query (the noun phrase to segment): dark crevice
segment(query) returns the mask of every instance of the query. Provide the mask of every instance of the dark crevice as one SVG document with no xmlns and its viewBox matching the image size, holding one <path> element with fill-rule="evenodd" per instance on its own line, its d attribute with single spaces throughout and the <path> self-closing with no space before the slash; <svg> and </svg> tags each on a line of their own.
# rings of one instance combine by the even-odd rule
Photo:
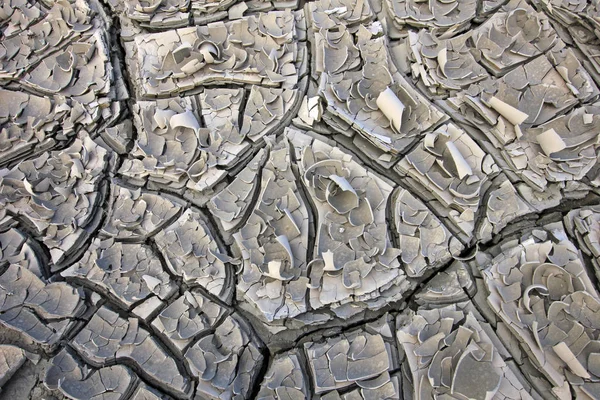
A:
<svg viewBox="0 0 600 400">
<path fill-rule="evenodd" d="M 308 237 L 306 259 L 306 276 L 310 277 L 311 271 L 308 265 L 311 261 L 316 259 L 319 254 L 317 254 L 318 246 L 316 239 L 318 235 L 316 231 L 317 229 L 319 213 L 315 203 L 306 186 L 303 178 L 300 174 L 299 168 L 301 160 L 297 160 L 293 144 L 288 143 L 292 171 L 294 175 L 298 192 L 306 207 L 309 221 L 308 222 Z M 305 297 L 305 303 L 307 312 L 312 311 L 312 308 L 310 298 L 310 290 L 306 290 Z"/>
<path fill-rule="evenodd" d="M 345 137 L 344 144 L 338 143 L 340 132 L 325 139 L 333 139 L 340 149 L 350 155 L 366 170 L 381 177 L 394 188 L 387 199 L 386 212 L 387 232 L 395 246 L 400 247 L 395 228 L 394 192 L 404 189 L 423 202 L 434 216 L 466 246 L 461 254 L 438 268 L 429 268 L 422 277 L 409 280 L 413 285 L 402 297 L 378 310 L 364 310 L 347 321 L 326 310 L 333 318 L 325 324 L 298 329 L 295 338 L 273 352 L 262 343 L 258 348 L 265 360 L 256 372 L 256 380 L 249 390 L 249 398 L 257 398 L 262 382 L 273 362 L 274 356 L 293 350 L 297 354 L 309 393 L 314 393 L 314 378 L 302 346 L 309 341 L 318 341 L 358 329 L 378 320 L 389 312 L 393 322 L 399 314 L 420 308 L 415 297 L 440 273 L 451 267 L 456 260 L 471 260 L 478 251 L 486 251 L 494 246 L 551 222 L 559 222 L 573 208 L 600 203 L 600 197 L 592 192 L 580 200 L 563 200 L 560 205 L 510 221 L 491 241 L 481 244 L 464 239 L 465 234 L 437 209 L 429 204 L 436 199 L 421 183 L 398 172 L 394 168 L 403 156 L 399 156 L 387 169 L 371 159 L 351 142 L 353 138 Z M 249 330 L 249 336 L 255 336 L 252 328 L 245 328 L 244 324 L 257 323 L 258 318 L 237 306 L 236 292 L 237 268 L 233 264 L 225 263 L 228 270 L 225 286 L 229 291 L 221 298 L 195 282 L 187 282 L 169 268 L 167 260 L 154 239 L 155 234 L 176 222 L 186 209 L 198 210 L 220 250 L 235 256 L 230 232 L 226 232 L 204 203 L 200 206 L 185 198 L 183 191 L 177 193 L 169 189 L 149 190 L 147 180 L 142 187 L 145 192 L 177 199 L 182 208 L 176 215 L 160 224 L 160 228 L 144 239 L 114 239 L 118 242 L 137 243 L 150 247 L 173 283 L 178 289 L 168 296 L 147 321 L 138 318 L 140 325 L 190 378 L 192 395 L 196 397 L 196 384 L 199 380 L 192 372 L 185 359 L 166 335 L 158 331 L 151 323 L 158 313 L 188 291 L 196 291 L 226 311 L 212 328 L 194 337 L 186 350 L 206 336 L 214 333 L 217 327 L 234 314 L 245 320 L 240 328 Z M 137 300 L 129 307 L 108 290 L 104 290 L 82 278 L 63 278 L 59 272 L 80 261 L 95 238 L 107 239 L 100 231 L 112 209 L 110 180 L 126 159 L 141 158 L 126 154 L 117 156 L 115 171 L 106 170 L 101 189 L 102 194 L 93 208 L 94 218 L 90 218 L 88 237 L 75 254 L 51 274 L 51 251 L 41 240 L 42 235 L 27 218 L 7 212 L 17 223 L 16 228 L 24 233 L 34 246 L 46 276 L 53 282 L 65 281 L 84 291 L 87 309 L 83 315 L 72 318 L 73 322 L 58 347 L 45 356 L 55 355 L 64 347 L 74 348 L 70 342 L 87 324 L 100 307 L 106 306 L 126 320 L 131 317 L 131 311 L 148 299 Z M 109 46 L 118 64 L 129 94 L 121 113 L 111 121 L 117 123 L 133 118 L 137 92 L 127 68 L 125 47 L 120 38 L 120 20 L 112 12 L 106 0 L 102 0 L 104 12 L 113 20 L 108 32 L 110 39 Z M 307 263 L 315 258 L 317 248 L 318 210 L 299 172 L 294 147 L 290 146 L 292 168 L 300 195 L 309 212 L 309 240 L 307 248 Z M 139 378 L 139 382 L 167 393 L 168 388 L 156 384 L 140 366 L 127 359 L 109 359 L 102 367 L 123 364 L 135 371 Z M 281 125 L 270 135 L 280 140 L 285 136 L 284 129 L 296 115 L 305 92 L 298 92 L 299 102 L 284 118 Z M 256 178 L 257 186 L 251 197 L 251 202 L 238 227 L 246 223 L 259 199 L 261 190 L 262 168 L 259 168 Z M 219 88 L 244 88 L 237 124 L 241 127 L 250 92 L 246 84 L 227 83 Z M 488 198 L 497 181 L 496 176 L 481 198 L 475 221 L 475 230 L 479 228 Z M 500 151 L 487 151 L 492 145 L 483 134 L 465 133 L 479 144 L 485 140 L 485 151 L 500 162 Z M 583 254 L 585 266 L 592 283 L 597 287 L 599 283 L 592 259 L 588 254 Z M 250 160 L 263 148 L 268 149 L 264 140 L 259 140 L 241 159 Z M 60 151 L 71 146 L 78 135 L 74 135 L 44 151 Z M 22 158 L 4 163 L 12 169 L 21 161 L 33 159 L 44 152 L 36 150 Z M 413 90 L 424 95 L 434 107 L 434 102 L 414 84 L 415 76 L 401 73 Z M 482 308 L 475 300 L 477 285 L 474 292 L 462 289 L 485 320 Z M 229 174 L 221 183 L 231 183 L 243 166 L 238 165 L 228 170 Z M 433 131 L 443 124 L 454 122 L 464 130 L 463 124 L 453 115 L 449 115 L 450 119 L 442 121 L 427 131 Z M 544 52 L 512 66 L 497 76 L 501 76 L 538 57 L 544 57 Z M 391 374 L 404 373 L 409 381 L 413 377 L 405 371 L 406 364 L 401 362 L 401 367 L 389 369 Z M 491 13 L 471 23 L 470 29 L 477 28 L 495 13 Z M 197 100 L 194 104 L 202 127 L 207 126 Z M 136 126 L 132 124 L 133 136 L 127 148 L 129 154 L 138 135 Z M 118 184 L 133 190 L 141 188 L 123 178 Z M 356 383 L 338 390 L 339 394 L 346 394 L 359 387 Z M 401 154 L 408 154 L 421 143 L 415 139 Z M 21 91 L 38 95 L 44 94 L 25 85 Z M 194 97 L 205 88 L 198 87 L 184 93 Z M 297 9 L 302 10 L 311 0 L 299 0 Z M 72 350 L 76 357 L 91 365 L 96 364 Z M 68 43 L 52 50 L 52 54 L 68 48 Z M 577 103 L 555 115 L 566 115 Z M 44 323 L 48 322 L 37 315 L 32 307 L 24 305 Z M 92 305 L 93 292 L 102 298 Z M 306 304 L 310 311 L 310 294 L 307 290 Z M 466 268 L 475 284 L 472 268 Z M 394 352 L 403 349 L 394 342 Z M 170 393 L 176 398 L 187 398 L 176 393 Z M 508 174 L 508 180 L 515 184 L 514 177 Z M 190 12 L 189 23 L 193 25 L 194 19 Z M 495 328 L 497 321 L 486 321 Z M 98 132 L 90 132 L 91 137 L 98 137 Z M 0 275 L 5 272 L 5 266 L 1 266 Z M 310 55 L 311 46 L 307 45 L 307 54 Z M 530 381 L 529 375 L 523 374 L 526 380 Z M 410 189 L 416 186 L 424 191 Z M 483 2 L 478 2 L 479 12 Z M 580 247 L 575 237 L 572 241 Z M 5 90 L 16 90 L 5 86 Z M 131 392 L 137 388 L 132 384 Z M 363 69 L 361 63 L 356 69 Z"/>
</svg>

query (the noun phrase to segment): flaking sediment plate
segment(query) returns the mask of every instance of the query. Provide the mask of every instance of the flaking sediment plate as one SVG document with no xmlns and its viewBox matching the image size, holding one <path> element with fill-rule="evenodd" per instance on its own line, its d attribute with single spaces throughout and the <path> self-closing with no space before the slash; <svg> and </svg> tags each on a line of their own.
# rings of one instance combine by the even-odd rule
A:
<svg viewBox="0 0 600 400">
<path fill-rule="evenodd" d="M 0 0 L 0 398 L 13 400 L 304 399 L 345 400 L 600 399 L 600 90 L 600 5 L 578 0 Z"/>
</svg>

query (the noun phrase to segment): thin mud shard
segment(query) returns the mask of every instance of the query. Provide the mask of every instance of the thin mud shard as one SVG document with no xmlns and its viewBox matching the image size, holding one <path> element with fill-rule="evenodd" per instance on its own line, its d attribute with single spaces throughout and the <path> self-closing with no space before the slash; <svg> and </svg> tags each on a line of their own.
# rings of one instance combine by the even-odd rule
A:
<svg viewBox="0 0 600 400">
<path fill-rule="evenodd" d="M 68 281 L 92 288 L 97 292 L 102 293 L 116 300 L 122 308 L 126 310 L 134 306 L 141 301 L 150 302 L 154 299 L 166 300 L 178 289 L 167 272 L 163 270 L 161 263 L 148 245 L 116 242 L 111 239 L 103 240 L 95 239 L 83 256 L 81 260 L 61 273 Z"/>
<path fill-rule="evenodd" d="M 101 205 L 104 190 L 103 181 L 109 154 L 87 135 L 83 135 L 82 139 L 77 139 L 67 148 L 42 154 L 36 158 L 19 163 L 13 168 L 0 170 L 0 205 L 8 211 L 24 218 L 34 227 L 36 234 L 49 249 L 53 264 L 52 271 L 57 270 L 79 251 L 83 243 L 88 240 L 98 223 L 97 214 Z"/>
<path fill-rule="evenodd" d="M 82 331 L 81 330 L 73 340 L 72 345 L 77 352 L 92 365 L 102 365 L 112 360 L 126 361 L 132 363 L 138 371 L 144 374 L 147 379 L 165 390 L 178 396 L 187 397 L 191 390 L 190 378 L 181 367 L 178 367 L 176 360 L 164 349 L 148 330 L 141 327 L 138 320 L 134 318 L 125 319 L 106 307 L 101 307 Z"/>
<path fill-rule="evenodd" d="M 281 131 L 295 115 L 307 82 L 305 77 L 307 63 L 304 20 L 301 13 L 288 11 L 254 15 L 227 22 L 215 22 L 198 28 L 184 28 L 160 33 L 137 35 L 134 42 L 125 43 L 130 72 L 140 100 L 134 105 L 135 123 L 139 133 L 134 143 L 134 150 L 118 171 L 128 182 L 154 190 L 166 190 L 184 197 L 198 206 L 203 207 L 223 190 L 264 144 L 264 137 Z M 230 88 L 216 88 L 215 85 L 236 85 Z"/>
<path fill-rule="evenodd" d="M 306 58 L 306 48 L 299 39 L 297 24 L 302 24 L 303 20 L 300 14 L 287 10 L 247 17 L 231 22 L 214 22 L 205 26 L 186 28 L 162 33 L 136 36 L 134 46 L 130 49 L 138 56 L 131 62 L 136 62 L 138 69 L 134 69 L 134 81 L 142 97 L 162 97 L 188 91 L 203 85 L 230 83 L 263 85 L 272 87 L 293 88 L 298 81 L 302 64 Z"/>
<path fill-rule="evenodd" d="M 83 292 L 63 282 L 48 283 L 45 279 L 36 276 L 33 272 L 18 264 L 11 264 L 0 276 L 0 324 L 5 328 L 5 332 L 15 331 L 19 338 L 20 343 L 30 344 L 47 351 L 52 351 L 57 348 L 59 342 L 73 325 L 76 318 L 82 316 L 86 309 Z"/>
<path fill-rule="evenodd" d="M 120 73 L 118 59 L 109 52 L 110 39 L 107 29 L 108 21 L 102 18 L 100 5 L 95 2 L 37 2 L 6 1 L 1 5 L 0 18 L 3 26 L 0 49 L 0 165 L 19 160 L 69 143 L 78 133 L 86 131 L 93 136 L 107 127 L 113 125 L 123 110 L 121 102 L 129 97 Z"/>
<path fill-rule="evenodd" d="M 309 6 L 309 37 L 312 47 L 313 78 L 318 82 L 318 93 L 326 102 L 324 120 L 341 134 L 352 138 L 354 145 L 378 163 L 388 166 L 423 133 L 448 118 L 409 85 L 395 67 L 388 50 L 386 37 L 382 36 L 381 26 L 376 24 L 369 8 L 365 8 L 361 23 L 357 25 L 338 17 L 343 23 L 334 24 L 329 15 L 337 15 Z M 347 13 L 340 13 L 346 18 L 351 18 Z"/>
<path fill-rule="evenodd" d="M 158 248 L 162 254 L 171 273 L 177 276 L 181 276 L 186 283 L 201 286 L 213 295 L 226 301 L 230 298 L 231 287 L 230 282 L 232 272 L 228 256 L 215 240 L 211 231 L 203 216 L 198 212 L 188 209 L 172 224 L 157 234 L 154 240 Z"/>
<path fill-rule="evenodd" d="M 407 326 L 403 317 L 398 319 L 397 339 L 405 352 L 412 376 L 415 397 L 422 397 L 446 395 L 450 398 L 480 398 L 532 399 L 517 376 L 504 361 L 498 351 L 494 346 L 494 342 L 480 325 L 474 314 L 455 304 L 438 309 L 424 310 L 409 314 Z"/>
<path fill-rule="evenodd" d="M 432 193 L 428 197 L 432 196 L 442 207 L 438 207 L 444 215 L 460 232 L 461 238 L 468 240 L 473 233 L 476 216 L 486 189 L 489 185 L 489 179 L 499 172 L 499 168 L 489 154 L 485 153 L 469 135 L 454 124 L 447 124 L 424 136 L 415 148 L 402 159 L 395 167 L 400 173 L 405 174 L 412 178 L 409 182 L 414 190 L 420 193 Z"/>
<path fill-rule="evenodd" d="M 308 259 L 309 215 L 304 199 L 300 195 L 296 178 L 291 166 L 290 146 L 285 139 L 269 148 L 269 157 L 261 171 L 262 180 L 258 199 L 253 211 L 243 227 L 233 235 L 243 256 L 243 270 L 237 285 L 238 295 L 246 299 L 263 314 L 263 318 L 269 322 L 293 317 L 307 311 L 305 295 L 308 283 L 307 270 Z"/>
<path fill-rule="evenodd" d="M 431 398 L 480 399 L 600 398 L 598 262 L 600 256 L 599 229 L 598 107 L 600 7 L 590 2 L 499 0 L 321 0 L 317 1 L 147 0 L 0 1 L 0 385 L 5 398 L 141 399 L 301 399 L 346 400 Z"/>
<path fill-rule="evenodd" d="M 244 323 L 235 315 L 227 317 L 219 327 L 211 334 L 202 338 L 186 352 L 185 356 L 194 376 L 198 377 L 196 393 L 208 398 L 217 399 L 228 397 L 248 398 L 251 390 L 254 386 L 264 358 L 259 348 L 259 344 L 250 336 Z"/>
<path fill-rule="evenodd" d="M 539 230 L 535 230 L 521 240 L 508 242 L 492 250 L 491 264 L 482 271 L 487 294 L 487 301 L 491 309 L 506 326 L 505 334 L 512 334 L 533 364 L 548 380 L 549 384 L 540 381 L 538 390 L 553 395 L 558 398 L 570 398 L 572 392 L 592 397 L 598 392 L 597 372 L 597 349 L 595 344 L 598 338 L 600 302 L 597 291 L 587 274 L 578 250 L 567 237 L 561 223 L 554 223 Z"/>
</svg>

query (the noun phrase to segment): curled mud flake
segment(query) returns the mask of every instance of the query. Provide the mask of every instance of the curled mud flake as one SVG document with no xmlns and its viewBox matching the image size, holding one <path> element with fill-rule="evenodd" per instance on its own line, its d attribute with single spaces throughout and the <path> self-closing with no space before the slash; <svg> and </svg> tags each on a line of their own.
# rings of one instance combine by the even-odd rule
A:
<svg viewBox="0 0 600 400">
<path fill-rule="evenodd" d="M 196 291 L 186 291 L 183 295 L 168 306 L 153 320 L 152 325 L 155 328 L 182 353 L 196 338 L 210 331 L 221 319 L 226 312 L 226 310 Z"/>
<path fill-rule="evenodd" d="M 585 141 L 592 134 L 586 129 L 594 125 L 594 117 L 586 117 L 589 126 L 583 125 L 583 116 L 588 114 L 595 115 L 595 106 L 591 105 L 575 109 L 564 115 L 556 116 L 575 105 L 577 101 L 559 67 L 554 67 L 551 63 L 551 58 L 542 55 L 519 66 L 500 78 L 492 78 L 440 102 L 449 112 L 457 112 L 465 116 L 458 119 L 477 135 L 483 135 L 493 146 L 488 147 L 502 159 L 501 165 L 516 174 L 535 191 L 545 191 L 549 182 L 564 182 L 572 180 L 580 180 L 585 174 L 578 174 L 579 170 L 591 167 L 584 154 L 590 154 L 587 146 L 593 146 L 592 141 Z"/>
<path fill-rule="evenodd" d="M 86 307 L 84 302 L 82 289 L 77 290 L 64 282 L 57 282 L 49 283 L 37 276 L 31 271 L 17 264 L 10 264 L 0 277 L 0 323 L 6 327 L 15 331 L 26 342 L 32 342 L 37 346 L 47 350 L 53 350 L 58 342 L 73 323 L 73 321 L 84 313 Z"/>
<path fill-rule="evenodd" d="M 68 53 L 54 53 L 55 49 L 73 42 L 84 42 L 99 33 L 103 27 L 100 19 L 93 19 L 94 14 L 90 7 L 84 1 L 79 3 L 57 4 L 46 4 L 47 8 L 42 5 L 33 4 L 29 8 L 20 3 L 20 8 L 14 9 L 7 15 L 3 14 L 10 23 L 3 31 L 5 38 L 2 44 L 3 54 L 11 57 L 4 57 L 0 66 L 3 79 L 17 78 L 21 72 L 33 70 L 39 62 L 45 59 Z M 67 55 L 65 62 L 59 64 L 62 70 L 68 70 L 70 65 Z M 5 2 L 3 7 L 19 7 L 19 2 Z"/>
<path fill-rule="evenodd" d="M 453 37 L 438 37 L 428 30 L 423 29 L 417 32 L 409 31 L 408 36 L 393 44 L 391 48 L 392 57 L 399 69 L 406 73 L 411 72 L 418 88 L 427 95 L 433 98 L 444 98 L 455 95 L 462 90 L 466 90 L 472 85 L 487 79 L 490 75 L 483 66 L 479 64 L 468 44 L 472 36 L 472 31 Z"/>
<path fill-rule="evenodd" d="M 131 121 L 127 120 L 114 126 L 105 129 L 100 132 L 101 136 L 108 145 L 117 153 L 122 155 L 126 154 L 132 142 L 133 134 L 133 126 Z"/>
<path fill-rule="evenodd" d="M 7 11 L 2 13 L 3 28 L 2 33 L 3 39 L 0 45 L 0 78 L 3 88 L 0 92 L 0 164 L 23 159 L 56 147 L 63 148 L 69 144 L 73 137 L 84 130 L 95 136 L 96 132 L 114 124 L 121 111 L 122 102 L 127 96 L 118 60 L 110 55 L 108 44 L 107 19 L 97 18 L 95 7 L 82 1 L 76 2 L 38 4 L 6 1 L 2 6 Z"/>
<path fill-rule="evenodd" d="M 373 386 L 380 386 L 391 380 L 387 372 L 393 367 L 390 363 L 390 357 L 387 351 L 387 346 L 382 336 L 359 330 L 353 332 L 330 338 L 322 342 L 309 342 L 304 344 L 304 349 L 313 380 L 315 393 L 320 394 L 333 390 L 340 389 L 356 384 L 368 387 L 368 382 L 376 377 L 379 383 Z"/>
<path fill-rule="evenodd" d="M 596 276 L 600 276 L 600 211 L 597 206 L 593 206 L 572 210 L 564 217 L 564 222 L 567 232 L 577 239 L 577 243 L 579 247 L 586 255 L 590 256 L 594 267 Z"/>
<path fill-rule="evenodd" d="M 83 359 L 93 365 L 103 365 L 112 360 L 126 360 L 136 366 L 142 373 L 144 378 L 166 391 L 186 398 L 191 390 L 190 379 L 182 368 L 178 366 L 176 361 L 159 343 L 148 331 L 141 327 L 138 320 L 134 318 L 124 319 L 108 308 L 102 307 L 96 312 L 88 323 L 77 335 L 72 342 L 72 346 Z"/>
<path fill-rule="evenodd" d="M 227 259 L 224 251 L 216 241 L 206 221 L 200 212 L 188 209 L 174 222 L 158 233 L 154 239 L 158 248 L 163 255 L 171 273 L 182 277 L 185 283 L 199 285 L 215 296 L 227 301 L 231 292 L 231 267 L 222 260 Z"/>
<path fill-rule="evenodd" d="M 98 222 L 97 213 L 103 197 L 103 189 L 102 182 L 108 156 L 106 151 L 86 135 L 81 139 L 77 138 L 70 147 L 63 150 L 46 153 L 34 159 L 22 162 L 10 169 L 0 170 L 0 205 L 7 210 L 23 217 L 34 226 L 41 240 L 50 250 L 50 254 L 56 269 L 66 263 L 81 250 L 81 245 L 86 241 Z"/>
<path fill-rule="evenodd" d="M 297 354 L 297 349 L 275 356 L 261 384 L 261 388 L 258 394 L 258 398 L 263 399 L 269 398 L 280 399 L 284 398 L 298 400 L 306 398 L 310 395 L 307 390 L 307 380 L 308 378 L 303 370 L 301 360 Z"/>
<path fill-rule="evenodd" d="M 400 172 L 412 178 L 421 185 L 414 188 L 418 191 L 428 191 L 444 205 L 446 217 L 467 237 L 471 237 L 475 226 L 474 216 L 480 206 L 480 202 L 488 185 L 488 180 L 499 172 L 499 168 L 493 161 L 486 163 L 487 155 L 468 134 L 453 124 L 449 124 L 441 127 L 432 133 L 425 136 L 416 148 L 400 161 L 396 168 Z"/>
<path fill-rule="evenodd" d="M 576 108 L 567 113 L 542 124 L 524 129 L 513 130 L 513 126 L 509 122 L 500 124 L 504 117 L 498 117 L 496 128 L 489 130 L 483 130 L 494 145 L 493 151 L 497 151 L 508 176 L 516 175 L 524 182 L 514 185 L 519 193 L 535 210 L 539 211 L 558 205 L 562 198 L 582 198 L 589 189 L 582 181 L 588 173 L 594 174 L 595 157 L 597 133 L 595 129 L 598 111 L 597 104 L 591 104 Z M 482 126 L 487 126 L 487 122 L 482 122 Z M 542 106 L 542 114 L 546 106 Z M 555 106 L 548 107 L 554 110 Z M 592 185 L 597 186 L 593 180 Z"/>
<path fill-rule="evenodd" d="M 576 97 L 582 101 L 586 101 L 591 100 L 597 97 L 599 91 L 590 74 L 584 67 L 581 60 L 574 49 L 568 46 L 561 40 L 553 47 L 551 51 L 548 55 L 548 58 L 564 80 L 571 91 Z"/>
<path fill-rule="evenodd" d="M 311 263 L 309 294 L 312 308 L 316 309 L 324 307 L 335 309 L 353 300 L 356 312 L 368 308 L 377 309 L 382 306 L 381 296 L 388 288 L 393 288 L 386 301 L 392 301 L 408 288 L 409 284 L 398 260 L 401 251 L 392 247 L 387 230 L 386 211 L 387 200 L 393 189 L 387 182 L 367 170 L 338 148 L 289 128 L 286 132 L 300 162 L 299 173 L 315 208 L 317 238 L 315 258 Z"/>
<path fill-rule="evenodd" d="M 11 345 L 0 345 L 0 386 L 4 386 L 21 366 L 23 365 L 26 360 L 26 356 L 24 350 L 18 347 Z"/>
<path fill-rule="evenodd" d="M 561 224 L 557 223 L 522 239 L 493 258 L 491 265 L 482 272 L 488 294 L 488 302 L 491 308 L 506 325 L 534 361 L 536 366 L 551 384 L 554 395 L 562 399 L 565 387 L 582 394 L 593 389 L 595 380 L 593 373 L 596 350 L 593 343 L 597 339 L 600 326 L 596 313 L 600 310 L 600 302 L 597 292 L 589 278 L 576 247 L 567 239 Z"/>
<path fill-rule="evenodd" d="M 27 269 L 39 278 L 43 279 L 45 273 L 45 269 L 42 256 L 43 252 L 39 245 L 18 229 L 14 228 L 9 229 L 0 233 L 0 268 L 5 268 L 12 264 L 16 264 Z"/>
<path fill-rule="evenodd" d="M 240 156 L 247 146 L 239 146 L 243 143 L 244 137 L 240 132 L 240 127 L 238 123 L 240 119 L 240 109 L 244 94 L 243 89 L 206 89 L 200 97 L 202 109 L 202 114 L 205 124 L 211 129 L 210 142 L 216 142 L 221 140 L 220 148 L 215 153 L 219 165 L 230 167 L 231 161 Z"/>
<path fill-rule="evenodd" d="M 168 32 L 168 34 L 158 33 L 139 35 L 135 36 L 135 51 L 137 55 L 137 69 L 134 78 L 140 94 L 147 97 L 163 96 L 186 91 L 198 86 L 214 83 L 260 84 L 273 87 L 293 88 L 297 82 L 304 63 L 305 44 L 298 40 L 296 25 L 301 19 L 301 14 L 287 10 L 255 15 L 228 22 L 214 22 L 198 28 L 183 28 Z M 268 41 L 272 47 L 265 53 L 263 47 Z"/>
<path fill-rule="evenodd" d="M 458 255 L 463 248 L 462 244 L 458 241 L 429 209 L 426 205 L 404 189 L 395 190 L 392 200 L 394 205 L 394 215 L 396 234 L 398 238 L 407 275 L 411 277 L 422 276 L 429 268 L 437 268 L 445 264 L 454 256 Z"/>
<path fill-rule="evenodd" d="M 209 399 L 219 399 L 229 397 L 249 398 L 251 389 L 256 384 L 257 376 L 263 362 L 263 356 L 259 349 L 259 345 L 254 339 L 250 330 L 245 323 L 241 323 L 239 317 L 235 315 L 226 317 L 222 324 L 218 326 L 214 332 L 198 340 L 185 354 L 186 361 L 194 376 L 198 378 L 196 392 Z"/>
<path fill-rule="evenodd" d="M 399 133 L 401 129 L 402 117 L 405 108 L 404 104 L 400 101 L 393 91 L 388 87 L 382 92 L 381 92 L 377 98 L 376 104 L 384 115 L 389 119 L 392 127 Z"/>
<path fill-rule="evenodd" d="M 598 158 L 600 58 L 600 5 L 578 0 L 315 0 L 0 0 L 0 340 L 0 381 L 5 397 L 157 400 L 201 398 L 219 399 L 459 399 L 600 398 L 600 298 L 589 271 L 600 275 L 600 208 L 594 204 L 600 185 Z"/>
<path fill-rule="evenodd" d="M 181 210 L 181 205 L 166 197 L 158 194 L 145 192 L 140 189 L 132 190 L 113 182 L 111 186 L 111 200 L 109 204 L 108 215 L 101 230 L 101 234 L 117 239 L 130 240 L 142 242 L 154 235 L 170 223 Z"/>
<path fill-rule="evenodd" d="M 385 0 L 383 3 L 384 12 L 382 13 L 386 20 L 389 35 L 394 36 L 405 30 L 406 25 L 417 27 L 435 28 L 441 31 L 457 32 L 463 30 L 469 26 L 472 19 L 476 17 L 478 6 L 478 2 L 473 0 L 465 1 L 442 1 L 436 0 L 426 4 L 415 0 Z"/>
<path fill-rule="evenodd" d="M 204 151 L 197 152 L 202 147 L 208 147 L 209 133 L 207 129 L 200 127 L 200 116 L 194 111 L 195 103 L 191 97 L 184 97 L 176 100 L 142 101 L 136 102 L 134 120 L 138 133 L 131 155 L 139 158 L 142 162 L 143 167 L 141 171 L 124 164 L 119 171 L 126 177 L 135 181 L 148 179 L 173 190 L 178 190 L 187 185 L 193 188 L 200 181 L 207 179 L 206 171 L 215 161 L 211 159 L 208 163 L 209 154 Z M 192 182 L 187 182 L 190 177 Z"/>
<path fill-rule="evenodd" d="M 257 202 L 245 225 L 233 235 L 237 245 L 242 252 L 243 266 L 237 287 L 239 296 L 251 306 L 254 313 L 258 313 L 259 318 L 269 321 L 280 320 L 293 317 L 307 311 L 306 299 L 304 295 L 308 281 L 307 261 L 309 233 L 309 212 L 299 188 L 293 171 L 289 144 L 285 139 L 271 146 L 269 156 L 260 172 L 261 179 Z"/>
<path fill-rule="evenodd" d="M 513 185 L 506 179 L 501 182 L 498 188 L 490 192 L 486 206 L 485 217 L 481 222 L 477 230 L 477 237 L 483 242 L 491 240 L 493 235 L 497 234 L 512 221 L 517 218 L 535 211 L 529 204 L 522 199 Z"/>
<path fill-rule="evenodd" d="M 25 93 L 15 92 L 7 90 L 0 90 L 0 164 L 4 164 L 24 157 L 34 152 L 51 149 L 59 141 L 65 141 L 58 138 L 56 132 L 61 120 L 66 118 L 69 114 L 59 104 L 55 104 L 48 98 Z"/>
<path fill-rule="evenodd" d="M 127 367 L 120 365 L 106 367 L 95 370 L 91 368 L 86 364 L 81 362 L 72 354 L 72 350 L 64 349 L 52 359 L 52 366 L 47 370 L 44 382 L 47 387 L 52 390 L 60 390 L 64 395 L 74 399 L 123 399 L 131 392 L 137 381 L 137 376 Z"/>
<path fill-rule="evenodd" d="M 253 159 L 248 164 L 224 190 L 214 197 L 208 202 L 208 207 L 211 211 L 220 221 L 223 226 L 228 232 L 238 227 L 248 212 L 252 204 L 252 200 L 257 192 L 259 186 L 256 178 L 259 174 L 266 160 L 268 153 L 268 149 L 261 149 Z"/>
<path fill-rule="evenodd" d="M 291 119 L 290 112 L 298 108 L 301 98 L 297 89 L 279 89 L 253 85 L 250 92 L 244 113 L 241 134 L 247 137 L 254 142 L 258 142 L 269 135 L 280 131 L 285 120 Z"/>
<path fill-rule="evenodd" d="M 352 29 L 358 29 L 357 25 L 365 25 L 372 22 L 374 15 L 368 1 L 352 0 L 323 0 L 310 3 L 307 8 L 309 20 L 318 29 L 329 29 L 337 26 L 344 25 L 348 26 Z"/>
<path fill-rule="evenodd" d="M 557 34 L 550 24 L 547 17 L 542 13 L 537 12 L 523 0 L 512 0 L 504 6 L 473 32 L 473 43 L 481 53 L 481 63 L 496 75 L 508 70 L 512 67 L 541 54 L 552 48 L 557 41 Z"/>
<path fill-rule="evenodd" d="M 400 316 L 397 320 L 397 336 L 398 342 L 406 354 L 406 362 L 412 375 L 415 396 L 430 396 L 445 395 L 451 398 L 492 398 L 498 396 L 514 399 L 531 399 L 532 397 L 521 383 L 511 364 L 506 363 L 495 346 L 499 338 L 490 336 L 473 313 L 464 309 L 467 302 L 429 310 L 421 310 Z M 469 379 L 477 374 L 478 380 Z"/>
<path fill-rule="evenodd" d="M 74 265 L 60 274 L 68 280 L 88 286 L 101 293 L 105 293 L 119 300 L 124 309 L 128 309 L 138 302 L 149 299 L 156 296 L 162 300 L 166 299 L 176 291 L 176 286 L 171 280 L 167 272 L 163 270 L 161 263 L 150 247 L 142 244 L 124 243 L 116 242 L 111 239 L 103 240 L 95 239 L 81 259 Z"/>
<path fill-rule="evenodd" d="M 189 10 L 190 0 L 169 0 L 165 1 L 159 0 L 150 1 L 140 0 L 126 0 L 122 5 L 124 15 L 144 28 L 172 28 L 187 25 L 190 15 Z"/>
<path fill-rule="evenodd" d="M 397 70 L 388 51 L 386 38 L 376 30 L 370 30 L 364 25 L 333 25 L 326 21 L 336 13 L 329 14 L 323 7 L 328 3 L 318 2 L 311 6 L 312 17 L 309 37 L 316 52 L 315 56 L 313 77 L 319 82 L 318 92 L 326 105 L 323 116 L 324 121 L 342 134 L 352 139 L 355 146 L 369 155 L 379 153 L 376 159 L 383 164 L 397 159 L 400 153 L 412 144 L 422 132 L 430 129 L 446 119 L 445 115 L 427 101 L 418 91 L 414 90 Z"/>
<path fill-rule="evenodd" d="M 456 260 L 446 269 L 437 273 L 431 280 L 427 282 L 426 286 L 416 294 L 416 303 L 424 307 L 430 305 L 443 305 L 465 301 L 471 296 L 475 295 L 477 289 L 475 282 L 468 270 L 468 268 L 463 262 Z"/>
<path fill-rule="evenodd" d="M 595 159 L 591 159 L 597 148 L 597 132 L 593 129 L 600 120 L 598 105 L 594 104 L 576 108 L 567 114 L 556 118 L 537 127 L 526 130 L 522 138 L 506 147 L 506 157 L 509 161 L 509 166 L 517 172 L 529 186 L 536 191 L 542 191 L 554 182 L 580 181 L 594 167 Z"/>
</svg>

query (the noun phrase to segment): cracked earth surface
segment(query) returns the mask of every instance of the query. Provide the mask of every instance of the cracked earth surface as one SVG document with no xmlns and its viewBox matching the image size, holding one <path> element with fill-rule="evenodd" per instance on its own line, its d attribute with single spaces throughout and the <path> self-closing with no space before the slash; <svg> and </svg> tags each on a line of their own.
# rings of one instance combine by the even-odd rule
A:
<svg viewBox="0 0 600 400">
<path fill-rule="evenodd" d="M 600 399 L 600 101 L 600 5 L 595 1 L 571 0 L 249 0 L 0 0 L 0 399 L 74 399 L 415 399 Z"/>
</svg>

